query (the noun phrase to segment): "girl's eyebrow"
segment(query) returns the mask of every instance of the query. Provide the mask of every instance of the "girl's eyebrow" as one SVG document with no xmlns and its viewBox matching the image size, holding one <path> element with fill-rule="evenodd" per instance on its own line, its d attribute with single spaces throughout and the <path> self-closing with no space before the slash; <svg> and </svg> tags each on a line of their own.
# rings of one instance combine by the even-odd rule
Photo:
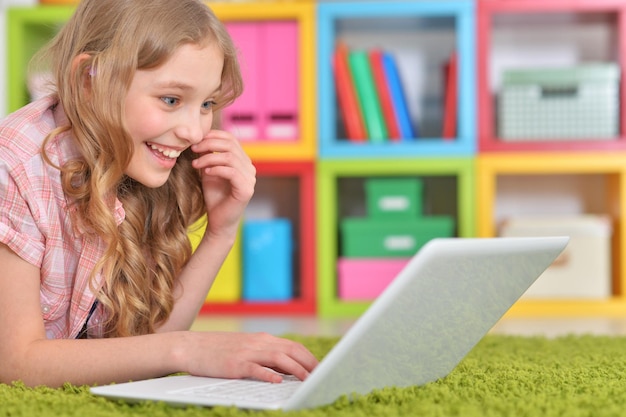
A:
<svg viewBox="0 0 626 417">
<path fill-rule="evenodd" d="M 184 83 L 179 81 L 173 80 L 168 81 L 164 81 L 155 83 L 156 88 L 163 89 L 176 89 L 184 91 L 193 91 L 195 88 L 190 85 Z M 221 83 L 220 86 L 214 90 L 212 95 L 219 95 L 221 91 Z"/>
<path fill-rule="evenodd" d="M 174 88 L 182 90 L 191 90 L 194 88 L 189 85 L 178 81 L 173 80 L 171 81 L 160 82 L 155 85 L 160 88 Z"/>
</svg>

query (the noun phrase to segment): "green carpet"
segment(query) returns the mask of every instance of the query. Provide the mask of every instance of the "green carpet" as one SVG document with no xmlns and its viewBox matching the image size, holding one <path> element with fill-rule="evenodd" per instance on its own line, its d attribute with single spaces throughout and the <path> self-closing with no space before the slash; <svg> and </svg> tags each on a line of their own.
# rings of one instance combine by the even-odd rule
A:
<svg viewBox="0 0 626 417">
<path fill-rule="evenodd" d="M 531 417 L 566 416 L 626 416 L 626 337 L 570 336 L 553 339 L 513 336 L 487 335 L 448 377 L 421 387 L 413 387 L 401 389 L 387 388 L 359 398 L 350 403 L 343 398 L 331 405 L 316 409 L 289 413 L 245 411 L 229 408 L 173 408 L 163 404 L 147 403 L 130 405 L 92 396 L 86 387 L 65 386 L 61 389 L 38 388 L 30 389 L 20 384 L 0 385 L 0 416 L 20 417 L 51 416 L 151 416 L 268 416 L 289 415 L 314 417 L 347 416 L 527 416 Z M 319 357 L 323 357 L 337 339 L 293 337 L 308 346 Z"/>
</svg>

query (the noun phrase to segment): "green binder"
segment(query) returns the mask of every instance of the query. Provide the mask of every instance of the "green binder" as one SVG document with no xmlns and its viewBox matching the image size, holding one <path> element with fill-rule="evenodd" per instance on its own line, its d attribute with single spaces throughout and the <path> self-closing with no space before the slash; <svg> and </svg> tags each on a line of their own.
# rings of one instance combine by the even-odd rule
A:
<svg viewBox="0 0 626 417">
<path fill-rule="evenodd" d="M 377 94 L 372 72 L 366 50 L 355 50 L 350 52 L 349 57 L 349 63 L 350 67 L 356 87 L 357 93 L 363 113 L 363 117 L 368 134 L 369 139 L 373 142 L 381 142 L 388 139 L 388 135 L 380 102 Z"/>
</svg>

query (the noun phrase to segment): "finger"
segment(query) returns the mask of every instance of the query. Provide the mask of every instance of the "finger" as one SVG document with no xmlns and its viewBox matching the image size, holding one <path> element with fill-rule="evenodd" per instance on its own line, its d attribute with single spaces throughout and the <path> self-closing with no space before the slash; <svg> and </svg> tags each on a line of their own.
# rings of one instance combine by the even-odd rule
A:
<svg viewBox="0 0 626 417">
<path fill-rule="evenodd" d="M 274 383 L 278 383 L 282 382 L 282 376 L 276 371 L 267 367 L 259 365 L 255 365 L 251 370 L 250 377 L 263 381 Z"/>
<path fill-rule="evenodd" d="M 209 182 L 212 180 L 222 180 L 227 182 L 221 184 L 231 190 L 233 196 L 238 200 L 243 200 L 247 201 L 254 194 L 255 182 L 254 177 L 250 178 L 242 176 L 237 170 L 229 167 L 218 166 L 216 167 L 205 168 L 203 172 L 206 177 L 202 180 L 206 187 L 214 187 L 207 189 L 206 193 L 214 189 L 215 185 L 221 183 Z"/>
<path fill-rule="evenodd" d="M 212 152 L 201 154 L 195 159 L 192 162 L 194 168 L 199 169 L 207 168 L 220 165 L 225 166 L 229 166 L 255 177 L 256 173 L 256 170 L 249 156 L 244 151 L 239 149 L 233 152 L 229 151 L 217 152 Z"/>
<path fill-rule="evenodd" d="M 264 381 L 276 383 L 282 381 L 282 375 L 293 375 L 302 381 L 308 376 L 309 372 L 286 355 L 276 351 L 254 351 L 248 356 L 245 363 L 241 364 L 240 372 L 240 377 L 252 377 Z"/>
<path fill-rule="evenodd" d="M 243 152 L 241 145 L 237 139 L 232 134 L 223 131 L 213 130 L 199 142 L 191 146 L 191 148 L 195 153 L 218 152 L 225 152 L 230 150 L 239 149 Z"/>
<path fill-rule="evenodd" d="M 300 343 L 294 342 L 296 345 L 296 352 L 293 357 L 298 361 L 298 363 L 302 364 L 306 370 L 310 372 L 318 365 L 319 361 L 305 346 Z"/>
<path fill-rule="evenodd" d="M 266 365 L 279 373 L 283 374 L 292 375 L 300 380 L 304 380 L 310 375 L 310 370 L 306 369 L 302 364 L 287 355 L 283 355 L 280 357 L 275 357 L 272 365 L 268 364 Z"/>
<path fill-rule="evenodd" d="M 303 346 L 293 342 L 284 345 L 268 353 L 266 358 L 267 362 L 263 362 L 263 364 L 279 372 L 296 376 L 300 380 L 306 379 L 311 371 L 317 366 L 318 362 L 316 358 Z"/>
<path fill-rule="evenodd" d="M 198 161 L 196 164 L 198 169 L 209 176 L 218 177 L 233 182 L 239 182 L 242 184 L 250 183 L 254 184 L 256 180 L 256 170 L 252 164 L 248 164 L 241 162 L 225 162 L 221 159 L 217 160 L 212 159 L 207 162 L 207 160 Z"/>
<path fill-rule="evenodd" d="M 242 147 L 239 143 L 232 139 L 226 139 L 220 138 L 218 139 L 205 139 L 193 145 L 191 149 L 198 154 L 222 153 L 231 152 L 235 154 L 241 155 L 246 154 Z"/>
<path fill-rule="evenodd" d="M 254 167 L 249 157 L 243 153 L 223 152 L 215 153 L 209 153 L 203 154 L 196 158 L 192 163 L 195 168 L 199 169 L 217 166 L 230 166 L 245 172 L 254 173 Z"/>
<path fill-rule="evenodd" d="M 305 372 L 304 376 L 313 370 L 317 366 L 318 362 L 317 358 L 305 347 L 299 343 L 295 342 L 289 342 L 289 344 L 285 346 L 284 351 L 288 358 L 295 364 Z"/>
</svg>

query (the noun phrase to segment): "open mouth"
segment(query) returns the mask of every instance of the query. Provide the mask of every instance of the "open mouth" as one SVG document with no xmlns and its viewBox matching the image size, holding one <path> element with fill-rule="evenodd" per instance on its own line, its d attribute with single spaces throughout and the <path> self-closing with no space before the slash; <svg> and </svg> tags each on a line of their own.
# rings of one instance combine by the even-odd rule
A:
<svg viewBox="0 0 626 417">
<path fill-rule="evenodd" d="M 156 154 L 164 158 L 171 159 L 175 159 L 181 155 L 182 151 L 183 150 L 175 150 L 170 148 L 166 148 L 152 143 L 147 143 L 146 145 Z"/>
</svg>

